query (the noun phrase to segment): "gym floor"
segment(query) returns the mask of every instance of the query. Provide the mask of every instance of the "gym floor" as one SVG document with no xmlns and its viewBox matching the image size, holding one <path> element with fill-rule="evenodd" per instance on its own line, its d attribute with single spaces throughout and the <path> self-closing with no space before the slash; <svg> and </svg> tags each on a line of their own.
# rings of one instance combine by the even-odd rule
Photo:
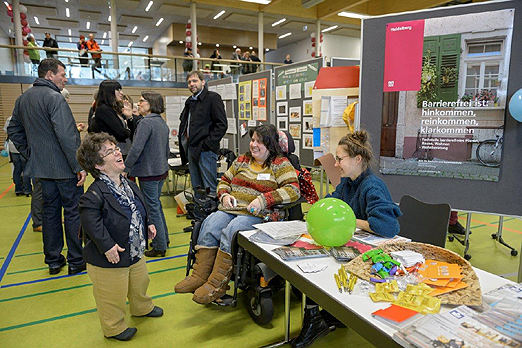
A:
<svg viewBox="0 0 522 348">
<path fill-rule="evenodd" d="M 51 276 L 43 260 L 41 233 L 33 232 L 30 219 L 30 198 L 24 196 L 16 197 L 11 178 L 11 165 L 6 158 L 0 158 L 0 165 L 0 264 L 0 310 L 3 314 L 0 318 L 0 341 L 2 347 L 74 347 L 113 346 L 124 344 L 128 347 L 141 347 L 147 345 L 158 347 L 186 346 L 213 347 L 235 346 L 240 347 L 257 347 L 277 341 L 283 337 L 284 301 L 284 291 L 274 294 L 274 318 L 270 324 L 261 327 L 251 320 L 242 301 L 234 308 L 224 308 L 213 305 L 203 306 L 193 302 L 190 295 L 176 294 L 173 290 L 174 284 L 184 277 L 189 235 L 181 230 L 190 223 L 185 218 L 176 216 L 176 204 L 172 196 L 164 195 L 162 201 L 171 239 L 171 245 L 165 257 L 146 259 L 151 281 L 148 292 L 156 304 L 164 309 L 165 315 L 161 318 L 136 318 L 127 316 L 129 325 L 138 327 L 138 332 L 132 340 L 124 343 L 104 338 L 101 331 L 92 294 L 92 285 L 85 272 L 68 277 L 66 266 L 59 275 Z M 511 251 L 490 237 L 497 231 L 498 217 L 484 214 L 473 214 L 471 225 L 471 262 L 474 266 L 516 281 L 520 256 L 510 256 Z M 316 342 L 313 346 L 343 346 L 372 347 L 365 339 L 349 329 L 339 329 Z M 519 251 L 522 240 L 522 219 L 507 217 L 504 221 L 503 235 L 505 240 Z M 300 301 L 293 297 L 291 319 L 291 334 L 297 335 L 300 328 Z M 462 255 L 463 247 L 456 241 L 446 243 L 446 247 Z M 465 225 L 466 215 L 462 213 L 459 217 L 461 223 Z"/>
</svg>

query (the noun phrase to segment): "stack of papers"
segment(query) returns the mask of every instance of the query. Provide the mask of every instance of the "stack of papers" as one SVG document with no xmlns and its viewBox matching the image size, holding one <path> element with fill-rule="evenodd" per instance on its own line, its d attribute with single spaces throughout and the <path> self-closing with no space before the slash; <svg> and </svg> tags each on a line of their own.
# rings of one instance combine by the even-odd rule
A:
<svg viewBox="0 0 522 348">
<path fill-rule="evenodd" d="M 412 240 L 401 236 L 397 236 L 390 238 L 380 236 L 367 232 L 357 229 L 352 238 L 352 240 L 371 245 L 376 247 L 384 244 L 390 242 L 409 242 Z"/>
<path fill-rule="evenodd" d="M 418 268 L 418 272 L 421 277 L 423 283 L 424 283 L 435 289 L 428 295 L 435 296 L 465 288 L 469 285 L 462 281 L 461 267 L 457 264 L 452 264 L 441 261 L 431 260 L 426 260 L 425 264 Z"/>
<path fill-rule="evenodd" d="M 286 221 L 270 222 L 258 224 L 253 225 L 253 227 L 262 231 L 274 239 L 281 239 L 293 236 L 299 236 L 307 232 L 306 222 L 300 221 Z"/>
<path fill-rule="evenodd" d="M 426 261 L 425 260 L 423 255 L 417 252 L 415 252 L 411 250 L 403 250 L 399 251 L 395 251 L 390 253 L 393 259 L 399 262 L 405 267 L 411 267 L 418 263 L 422 264 Z"/>
</svg>

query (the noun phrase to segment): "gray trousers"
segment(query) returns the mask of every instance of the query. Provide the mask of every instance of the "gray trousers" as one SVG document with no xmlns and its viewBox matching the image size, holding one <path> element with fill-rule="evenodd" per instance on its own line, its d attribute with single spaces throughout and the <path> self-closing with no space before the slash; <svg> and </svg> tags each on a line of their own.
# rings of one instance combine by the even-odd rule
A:
<svg viewBox="0 0 522 348">
<path fill-rule="evenodd" d="M 31 212 L 33 224 L 31 225 L 34 227 L 42 226 L 43 212 L 43 198 L 41 182 L 38 178 L 33 178 L 33 190 L 31 200 Z"/>
</svg>

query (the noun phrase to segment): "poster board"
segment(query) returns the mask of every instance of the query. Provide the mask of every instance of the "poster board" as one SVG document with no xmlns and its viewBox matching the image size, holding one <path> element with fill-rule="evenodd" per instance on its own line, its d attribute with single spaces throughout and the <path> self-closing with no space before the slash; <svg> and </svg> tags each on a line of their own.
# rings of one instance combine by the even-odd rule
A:
<svg viewBox="0 0 522 348">
<path fill-rule="evenodd" d="M 456 209 L 486 212 L 518 216 L 522 215 L 522 186 L 519 181 L 522 170 L 522 161 L 520 161 L 520 150 L 522 146 L 522 124 L 513 119 L 506 110 L 504 114 L 504 137 L 501 168 L 498 182 L 467 180 L 458 178 L 396 175 L 384 175 L 377 173 L 386 183 L 395 201 L 399 201 L 403 195 L 408 194 L 427 202 L 446 202 Z M 507 101 L 522 84 L 522 66 L 519 62 L 522 49 L 522 32 L 516 29 L 522 27 L 522 1 L 502 1 L 498 2 L 473 4 L 379 17 L 363 20 L 363 27 L 361 101 L 361 127 L 369 131 L 378 164 L 380 160 L 379 151 L 381 144 L 381 131 L 383 100 L 385 41 L 385 25 L 391 23 L 486 12 L 508 9 L 515 9 L 511 45 L 512 55 L 509 64 L 509 77 L 506 96 Z"/>
<path fill-rule="evenodd" d="M 308 114 L 309 106 L 312 100 L 313 86 L 321 68 L 324 64 L 323 57 L 301 62 L 277 67 L 274 69 L 275 77 L 275 108 L 276 126 L 279 130 L 286 123 L 287 129 L 293 137 L 296 144 L 296 154 L 299 156 L 301 165 L 306 166 L 314 166 L 313 146 L 312 142 L 313 138 L 313 130 L 309 130 L 306 123 L 311 115 Z"/>
<path fill-rule="evenodd" d="M 187 96 L 165 96 L 165 108 L 166 122 L 169 129 L 169 147 L 172 149 L 178 149 L 178 137 L 180 122 L 180 116 L 183 110 Z"/>
<path fill-rule="evenodd" d="M 224 103 L 228 125 L 227 132 L 223 138 L 222 137 L 220 148 L 226 148 L 238 154 L 237 129 L 237 111 L 236 107 L 237 93 L 237 84 L 232 83 L 232 77 L 227 77 L 225 78 L 216 80 L 208 81 L 207 84 L 209 91 L 213 91 L 221 95 L 221 97 Z"/>
<path fill-rule="evenodd" d="M 272 94 L 271 89 L 272 87 L 271 70 L 266 70 L 260 72 L 239 76 L 237 107 L 238 113 L 237 126 L 238 134 L 239 154 L 246 153 L 249 149 L 250 139 L 249 130 L 260 124 L 269 124 L 274 122 L 271 113 L 271 98 Z"/>
<path fill-rule="evenodd" d="M 336 57 L 332 57 L 330 61 L 330 66 L 332 67 L 349 66 L 353 66 L 360 65 L 360 60 L 356 58 L 350 58 Z"/>
</svg>

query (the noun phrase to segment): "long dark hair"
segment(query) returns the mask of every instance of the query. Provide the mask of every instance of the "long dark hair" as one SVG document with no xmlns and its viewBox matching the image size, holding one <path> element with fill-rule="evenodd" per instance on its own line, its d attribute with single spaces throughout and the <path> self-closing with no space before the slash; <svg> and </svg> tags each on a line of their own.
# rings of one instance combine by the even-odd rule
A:
<svg viewBox="0 0 522 348">
<path fill-rule="evenodd" d="M 122 88 L 121 84 L 114 80 L 105 80 L 100 83 L 98 91 L 96 98 L 95 108 L 103 104 L 110 106 L 119 116 L 122 112 L 122 108 L 123 106 L 121 101 L 117 101 L 115 95 L 115 90 L 121 90 Z"/>
<path fill-rule="evenodd" d="M 250 138 L 256 133 L 258 137 L 262 142 L 269 152 L 268 158 L 264 161 L 263 165 L 266 167 L 270 166 L 273 160 L 277 157 L 282 155 L 282 151 L 279 144 L 279 136 L 276 127 L 273 125 L 270 124 L 266 125 L 260 125 L 250 130 Z M 253 157 L 250 151 L 246 153 L 246 157 L 253 158 Z"/>
</svg>

